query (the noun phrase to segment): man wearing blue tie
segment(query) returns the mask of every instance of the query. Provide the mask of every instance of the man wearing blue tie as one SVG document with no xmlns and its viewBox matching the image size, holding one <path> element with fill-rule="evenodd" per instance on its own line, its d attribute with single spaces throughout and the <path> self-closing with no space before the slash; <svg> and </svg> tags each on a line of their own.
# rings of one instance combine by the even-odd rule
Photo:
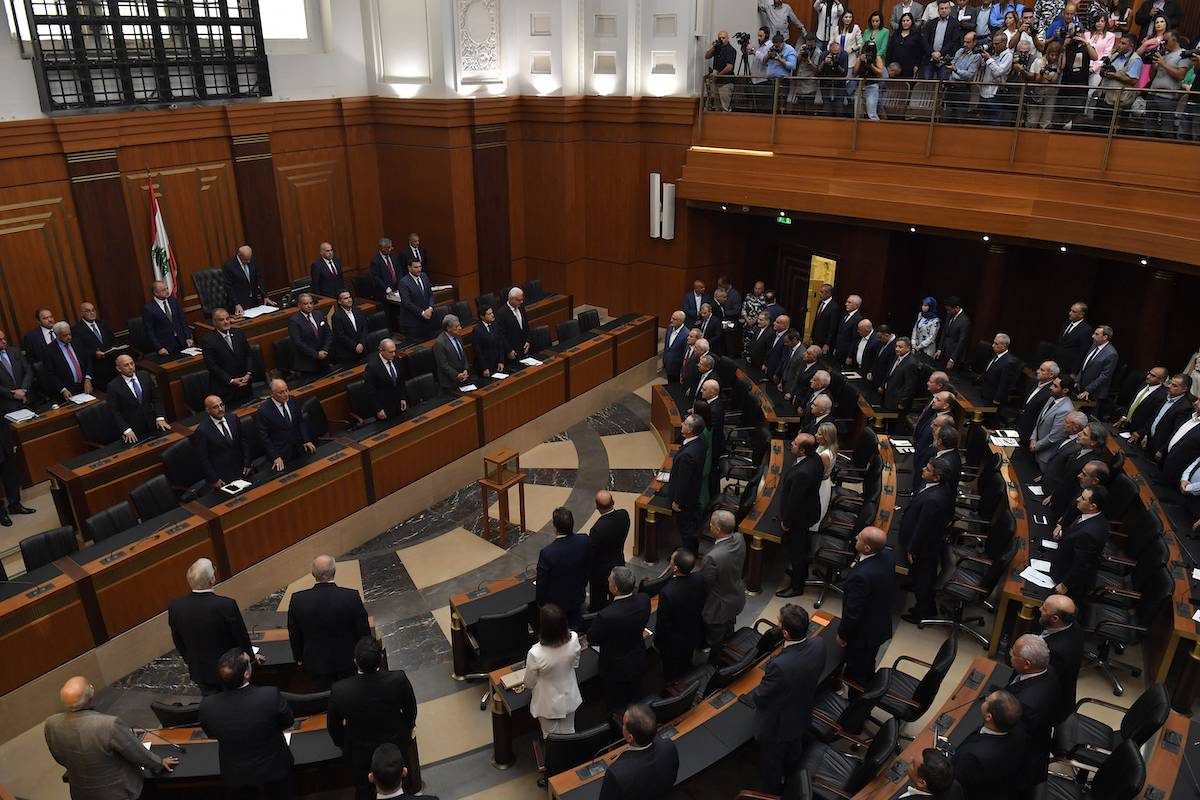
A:
<svg viewBox="0 0 1200 800">
<path fill-rule="evenodd" d="M 137 371 L 132 357 L 125 353 L 116 358 L 117 375 L 108 384 L 106 390 L 108 402 L 126 443 L 136 443 L 139 439 L 156 431 L 168 431 L 170 427 L 165 418 L 155 385 L 149 374 L 143 371 Z"/>
<path fill-rule="evenodd" d="M 455 315 L 447 315 L 443 320 L 443 331 L 438 337 L 433 346 L 438 381 L 443 390 L 452 392 L 467 382 L 469 375 L 465 353 L 460 340 L 462 325 Z"/>
</svg>

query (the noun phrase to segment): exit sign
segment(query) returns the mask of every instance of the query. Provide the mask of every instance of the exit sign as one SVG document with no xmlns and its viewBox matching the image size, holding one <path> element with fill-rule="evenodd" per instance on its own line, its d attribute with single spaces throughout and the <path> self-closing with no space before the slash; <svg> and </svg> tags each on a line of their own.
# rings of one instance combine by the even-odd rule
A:
<svg viewBox="0 0 1200 800">
<path fill-rule="evenodd" d="M 776 222 L 784 225 L 788 225 L 792 224 L 792 218 L 788 216 L 781 216 L 776 217 Z"/>
</svg>

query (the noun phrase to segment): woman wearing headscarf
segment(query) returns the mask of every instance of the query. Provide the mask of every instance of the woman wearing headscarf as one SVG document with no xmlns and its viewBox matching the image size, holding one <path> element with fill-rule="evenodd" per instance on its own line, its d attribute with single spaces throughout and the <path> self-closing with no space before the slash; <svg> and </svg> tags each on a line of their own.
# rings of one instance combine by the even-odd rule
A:
<svg viewBox="0 0 1200 800">
<path fill-rule="evenodd" d="M 937 338 L 940 327 L 940 317 L 937 310 L 938 306 L 936 299 L 928 295 L 922 301 L 921 310 L 914 325 L 911 336 L 913 350 L 924 357 L 927 361 L 931 361 L 936 351 Z"/>
</svg>

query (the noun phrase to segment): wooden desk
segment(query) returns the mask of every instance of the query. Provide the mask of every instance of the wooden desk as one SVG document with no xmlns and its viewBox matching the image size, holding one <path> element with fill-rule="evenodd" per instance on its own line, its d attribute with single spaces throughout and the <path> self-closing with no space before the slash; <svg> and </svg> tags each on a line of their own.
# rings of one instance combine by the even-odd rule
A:
<svg viewBox="0 0 1200 800">
<path fill-rule="evenodd" d="M 233 327 L 243 332 L 250 344 L 260 344 L 262 359 L 265 370 L 269 372 L 277 366 L 273 345 L 275 341 L 288 336 L 288 325 L 291 317 L 300 312 L 297 305 L 250 319 L 240 316 L 231 316 Z M 196 346 L 200 346 L 205 338 L 216 330 L 210 321 L 200 321 L 193 325 Z M 335 306 L 334 300 L 315 295 L 314 312 L 326 316 Z M 360 302 L 359 306 L 366 315 L 376 310 L 376 304 L 368 302 Z"/>
<path fill-rule="evenodd" d="M 674 513 L 670 501 L 664 493 L 667 484 L 657 478 L 660 473 L 656 472 L 654 477 L 648 486 L 635 501 L 634 538 L 633 551 L 649 564 L 657 563 L 658 545 L 658 525 L 660 517 L 673 517 Z M 668 451 L 660 471 L 669 473 L 672 467 L 674 454 L 679 450 L 679 445 L 673 444 L 667 447 Z"/>
<path fill-rule="evenodd" d="M 574 305 L 572 294 L 549 294 L 540 300 L 524 305 L 524 313 L 528 320 L 528 327 L 532 328 L 541 325 L 548 325 L 552 341 L 557 341 L 556 323 L 572 319 Z M 505 302 L 505 298 L 500 298 L 501 303 Z"/>
<path fill-rule="evenodd" d="M 682 416 L 680 404 L 676 398 L 676 393 L 683 394 L 677 384 L 656 384 L 651 387 L 651 427 L 657 433 L 661 443 L 665 449 L 681 440 L 681 432 Z"/>
<path fill-rule="evenodd" d="M 1184 764 L 1185 754 L 1193 752 L 1192 744 L 1200 733 L 1200 723 L 1191 721 L 1180 713 L 1172 711 L 1163 727 L 1156 736 L 1155 743 L 1147 764 L 1147 775 L 1143 790 L 1138 796 L 1142 798 L 1155 798 L 1159 800 L 1194 798 L 1197 794 L 1195 779 L 1196 764 Z"/>
<path fill-rule="evenodd" d="M 536 624 L 535 589 L 534 585 L 535 569 L 520 575 L 497 580 L 470 592 L 459 593 L 451 596 L 449 603 L 451 614 L 451 639 L 453 662 L 452 678 L 463 681 L 478 666 L 475 662 L 473 651 L 467 639 L 468 630 L 484 615 L 504 613 L 523 605 L 529 607 L 531 624 Z"/>
<path fill-rule="evenodd" d="M 480 419 L 480 440 L 488 443 L 563 404 L 567 398 L 566 359 L 553 354 L 546 356 L 540 354 L 535 357 L 544 362 L 538 367 L 525 367 L 511 373 L 508 378 L 494 381 L 470 394 L 478 401 Z"/>
<path fill-rule="evenodd" d="M 1051 592 L 1026 582 L 1020 575 L 1032 557 L 1047 558 L 1044 554 L 1035 554 L 1034 544 L 1049 536 L 1053 526 L 1049 524 L 1049 508 L 1040 505 L 1027 509 L 1023 486 L 1032 478 L 1031 474 L 1021 475 L 1010 457 L 1012 453 L 1010 448 L 1003 448 L 989 442 L 990 449 L 1001 456 L 1000 473 L 1005 480 L 1009 508 L 1015 519 L 1014 539 L 1017 544 L 1016 553 L 1001 585 L 1001 593 L 997 605 L 994 626 L 988 649 L 989 656 L 997 657 L 1001 640 L 1006 633 L 1010 642 L 1031 629 L 1037 617 L 1041 604 Z M 1033 521 L 1031 513 L 1048 522 L 1036 525 L 1036 534 L 1031 528 Z M 1022 462 L 1021 473 L 1032 466 L 1028 461 Z"/>
<path fill-rule="evenodd" d="M 658 319 L 656 315 L 647 315 L 627 314 L 609 321 L 601 326 L 600 330 L 616 338 L 614 357 L 614 374 L 619 374 L 646 360 L 657 357 L 658 347 Z"/>
<path fill-rule="evenodd" d="M 24 422 L 11 424 L 11 429 L 23 460 L 22 486 L 26 488 L 51 478 L 48 472 L 49 466 L 88 452 L 75 417 L 76 412 L 79 407 L 71 402 L 57 409 L 46 408 L 34 419 Z"/>
<path fill-rule="evenodd" d="M 599 331 L 591 331 L 576 339 L 560 342 L 545 352 L 551 352 L 566 360 L 566 377 L 567 399 L 573 399 L 613 378 L 616 361 L 615 350 L 616 338 Z"/>
<path fill-rule="evenodd" d="M 898 411 L 886 411 L 879 404 L 880 397 L 873 387 L 869 386 L 864 378 L 844 380 L 855 389 L 857 397 L 856 402 L 856 417 L 851 433 L 852 438 L 856 438 L 866 424 L 870 424 L 875 430 L 881 432 L 885 430 L 888 422 L 898 419 L 900 415 Z"/>
<path fill-rule="evenodd" d="M 736 378 L 742 385 L 747 397 L 746 401 L 758 404 L 765 422 L 774 434 L 785 435 L 788 423 L 798 424 L 802 417 L 802 412 L 797 411 L 793 405 L 779 397 L 780 405 L 776 404 L 765 388 L 768 384 L 760 380 L 762 373 L 743 361 L 736 372 Z"/>
</svg>

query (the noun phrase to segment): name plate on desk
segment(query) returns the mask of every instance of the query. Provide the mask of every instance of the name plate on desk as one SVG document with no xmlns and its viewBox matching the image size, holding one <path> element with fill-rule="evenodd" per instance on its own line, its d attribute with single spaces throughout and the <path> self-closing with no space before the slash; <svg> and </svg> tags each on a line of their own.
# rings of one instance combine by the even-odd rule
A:
<svg viewBox="0 0 1200 800">
<path fill-rule="evenodd" d="M 708 703 L 714 708 L 719 709 L 733 700 L 737 697 L 731 690 L 725 689 L 719 694 L 712 698 Z"/>
<path fill-rule="evenodd" d="M 593 762 L 577 769 L 576 774 L 580 779 L 585 780 L 601 775 L 607 770 L 607 763 L 601 760 Z"/>
</svg>

